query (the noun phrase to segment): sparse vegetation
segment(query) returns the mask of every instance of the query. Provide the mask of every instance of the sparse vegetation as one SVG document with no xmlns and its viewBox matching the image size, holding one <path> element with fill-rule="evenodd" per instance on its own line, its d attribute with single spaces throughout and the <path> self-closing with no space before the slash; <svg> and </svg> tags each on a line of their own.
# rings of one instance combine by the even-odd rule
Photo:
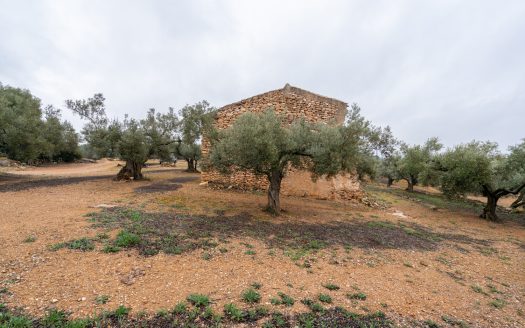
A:
<svg viewBox="0 0 525 328">
<path fill-rule="evenodd" d="M 494 307 L 498 309 L 500 309 L 502 308 L 506 305 L 506 301 L 502 299 L 498 298 L 495 298 L 497 299 L 492 300 L 489 304 Z"/>
<path fill-rule="evenodd" d="M 253 288 L 249 288 L 242 293 L 242 298 L 244 302 L 249 303 L 257 303 L 261 300 L 261 296 L 259 292 L 258 292 Z"/>
<path fill-rule="evenodd" d="M 363 293 L 363 292 L 359 292 L 357 293 L 353 293 L 347 294 L 347 298 L 354 300 L 366 300 L 367 298 L 366 294 Z"/>
<path fill-rule="evenodd" d="M 95 299 L 96 304 L 106 304 L 109 300 L 110 297 L 107 295 L 98 295 Z"/>
<path fill-rule="evenodd" d="M 115 246 L 120 247 L 127 248 L 139 245 L 140 241 L 141 241 L 140 236 L 134 233 L 125 230 L 121 230 L 118 234 L 115 241 Z"/>
<path fill-rule="evenodd" d="M 271 304 L 274 305 L 284 305 L 288 307 L 290 307 L 294 305 L 295 301 L 292 297 L 282 292 L 279 292 L 278 294 L 278 298 L 275 297 L 270 299 Z"/>
<path fill-rule="evenodd" d="M 32 235 L 30 235 L 26 237 L 23 241 L 25 243 L 32 243 L 36 241 L 37 240 L 36 236 Z"/>
<path fill-rule="evenodd" d="M 67 248 L 72 250 L 89 251 L 93 250 L 95 249 L 95 245 L 92 239 L 86 238 L 79 238 L 81 239 L 71 240 L 71 241 L 54 244 L 49 247 L 51 251 L 52 250 L 55 251 L 59 250 L 63 248 Z"/>
<path fill-rule="evenodd" d="M 197 307 L 205 307 L 209 305 L 210 303 L 209 297 L 205 295 L 201 294 L 192 294 L 188 296 L 187 299 L 190 303 Z"/>
<path fill-rule="evenodd" d="M 263 285 L 257 282 L 255 282 L 251 284 L 251 287 L 257 290 L 259 290 L 262 286 Z"/>
<path fill-rule="evenodd" d="M 327 283 L 329 284 L 325 284 L 322 286 L 331 291 L 339 290 L 341 288 L 337 285 L 332 283 Z"/>
<path fill-rule="evenodd" d="M 330 295 L 326 294 L 319 294 L 318 298 L 319 300 L 320 301 L 324 303 L 332 303 L 332 299 Z"/>
</svg>

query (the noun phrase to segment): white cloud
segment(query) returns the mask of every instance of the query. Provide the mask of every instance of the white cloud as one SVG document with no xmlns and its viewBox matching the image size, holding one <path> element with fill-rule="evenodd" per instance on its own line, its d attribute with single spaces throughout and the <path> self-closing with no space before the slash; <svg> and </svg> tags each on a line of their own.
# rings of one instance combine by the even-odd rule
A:
<svg viewBox="0 0 525 328">
<path fill-rule="evenodd" d="M 66 98 L 86 98 L 96 92 L 105 93 L 109 115 L 122 117 L 125 112 L 140 118 L 150 106 L 164 111 L 168 106 L 177 107 L 203 99 L 219 106 L 256 94 L 281 87 L 287 82 L 312 91 L 349 102 L 358 102 L 367 116 L 378 124 L 391 125 L 398 136 L 411 143 L 419 143 L 431 136 L 438 136 L 449 145 L 474 139 L 498 141 L 505 147 L 525 137 L 525 130 L 519 115 L 523 116 L 525 99 L 525 4 L 520 1 L 493 2 L 487 1 L 251 1 L 65 1 L 29 1 L 19 2 L 0 0 L 0 82 L 27 88 L 45 102 L 61 106 Z M 80 127 L 82 123 L 67 112 L 63 115 Z"/>
</svg>

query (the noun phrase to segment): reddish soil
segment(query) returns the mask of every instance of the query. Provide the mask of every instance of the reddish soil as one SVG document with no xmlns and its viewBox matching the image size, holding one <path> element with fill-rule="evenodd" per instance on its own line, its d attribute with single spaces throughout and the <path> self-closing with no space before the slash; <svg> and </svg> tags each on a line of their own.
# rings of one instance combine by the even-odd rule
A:
<svg viewBox="0 0 525 328">
<path fill-rule="evenodd" d="M 475 327 L 524 327 L 525 277 L 525 226 L 518 220 L 508 220 L 500 224 L 480 220 L 472 210 L 432 209 L 424 204 L 384 191 L 374 192 L 375 196 L 391 204 L 387 209 L 374 209 L 351 203 L 289 197 L 281 199 L 286 213 L 277 219 L 262 212 L 266 198 L 264 194 L 213 190 L 199 184 L 199 175 L 183 173 L 183 166 L 175 168 L 152 167 L 145 169 L 146 182 L 115 182 L 110 178 L 118 172 L 117 162 L 103 161 L 96 164 L 60 165 L 11 171 L 17 175 L 0 176 L 0 287 L 7 290 L 0 294 L 0 301 L 11 307 L 20 307 L 31 314 L 40 315 L 52 307 L 70 311 L 75 318 L 122 305 L 130 306 L 134 312 L 169 309 L 192 293 L 208 294 L 218 312 L 230 301 L 242 306 L 241 292 L 255 282 L 261 283 L 262 304 L 272 307 L 270 301 L 280 290 L 297 300 L 292 308 L 278 307 L 284 313 L 304 312 L 306 308 L 299 300 L 327 292 L 334 298 L 333 306 L 342 306 L 352 311 L 363 313 L 380 310 L 403 324 L 412 319 L 421 321 L 430 319 L 445 326 L 442 316 L 453 317 Z M 115 205 L 158 215 L 166 220 L 160 228 L 208 233 L 218 246 L 208 249 L 196 248 L 178 255 L 169 255 L 161 252 L 153 256 L 142 256 L 136 248 L 112 254 L 102 253 L 99 243 L 94 251 L 83 252 L 69 249 L 51 251 L 49 245 L 108 232 L 113 238 L 120 228 L 94 227 L 85 214 L 104 211 L 95 205 Z M 296 244 L 302 237 L 322 241 L 324 246 L 318 251 L 294 258 Z M 180 217 L 200 219 L 187 226 L 169 225 Z M 345 294 L 359 292 L 366 294 L 366 301 L 350 300 Z M 329 291 L 323 287 L 326 282 L 340 285 L 340 290 Z M 107 304 L 97 304 L 95 298 L 100 295 L 110 296 Z M 503 300 L 500 308 L 490 304 L 497 299 Z"/>
</svg>

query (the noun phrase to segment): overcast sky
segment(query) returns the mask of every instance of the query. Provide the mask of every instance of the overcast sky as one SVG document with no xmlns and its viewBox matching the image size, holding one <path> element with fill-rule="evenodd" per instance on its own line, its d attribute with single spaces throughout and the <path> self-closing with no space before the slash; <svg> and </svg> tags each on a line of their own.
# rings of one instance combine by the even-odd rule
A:
<svg viewBox="0 0 525 328">
<path fill-rule="evenodd" d="M 525 137 L 525 1 L 448 1 L 444 0 L 428 1 L 268 1 L 92 1 L 26 1 L 0 0 L 0 83 L 29 89 L 46 104 L 64 107 L 64 100 L 70 98 L 86 98 L 100 91 L 106 96 L 108 116 L 122 118 L 125 112 L 141 118 L 151 106 L 160 111 L 205 99 L 217 107 L 264 92 L 283 87 L 286 83 L 350 103 L 356 102 L 362 107 L 364 115 L 378 125 L 390 125 L 399 138 L 410 143 L 420 143 L 432 136 L 438 136 L 447 146 L 476 139 L 497 141 L 503 149 Z M 80 129 L 81 121 L 65 110 L 64 116 Z"/>
</svg>

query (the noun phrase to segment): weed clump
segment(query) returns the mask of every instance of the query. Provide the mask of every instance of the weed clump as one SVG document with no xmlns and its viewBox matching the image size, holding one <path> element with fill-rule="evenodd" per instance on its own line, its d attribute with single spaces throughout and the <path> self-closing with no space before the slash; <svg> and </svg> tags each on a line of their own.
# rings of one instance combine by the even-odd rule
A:
<svg viewBox="0 0 525 328">
<path fill-rule="evenodd" d="M 322 286 L 331 291 L 339 290 L 340 288 L 339 286 L 331 283 L 327 283 L 329 284 L 325 284 Z"/>
<path fill-rule="evenodd" d="M 318 297 L 319 301 L 323 302 L 324 303 L 332 303 L 332 299 L 330 295 L 326 294 L 319 294 Z"/>
<path fill-rule="evenodd" d="M 129 248 L 135 246 L 139 244 L 141 240 L 139 236 L 126 230 L 121 230 L 118 234 L 115 241 L 115 245 L 118 247 Z"/>
<path fill-rule="evenodd" d="M 94 241 L 86 237 L 82 238 L 65 242 L 54 244 L 49 247 L 50 250 L 55 251 L 65 248 L 73 250 L 88 251 L 94 250 L 95 246 Z"/>
<path fill-rule="evenodd" d="M 367 296 L 362 292 L 357 292 L 359 293 L 347 294 L 347 298 L 354 300 L 366 300 Z"/>
<path fill-rule="evenodd" d="M 242 300 L 247 303 L 257 303 L 260 301 L 261 297 L 260 293 L 258 292 L 253 288 L 248 288 L 250 289 L 245 290 L 242 295 Z"/>
<path fill-rule="evenodd" d="M 192 294 L 188 296 L 187 299 L 190 303 L 197 307 L 204 307 L 209 305 L 210 303 L 209 297 L 205 295 L 201 294 Z"/>
<path fill-rule="evenodd" d="M 95 299 L 95 303 L 98 304 L 106 304 L 109 300 L 109 296 L 107 295 L 98 295 Z"/>
<path fill-rule="evenodd" d="M 37 240 L 36 236 L 32 235 L 30 235 L 26 237 L 23 241 L 25 243 L 32 243 L 36 241 Z"/>
</svg>

